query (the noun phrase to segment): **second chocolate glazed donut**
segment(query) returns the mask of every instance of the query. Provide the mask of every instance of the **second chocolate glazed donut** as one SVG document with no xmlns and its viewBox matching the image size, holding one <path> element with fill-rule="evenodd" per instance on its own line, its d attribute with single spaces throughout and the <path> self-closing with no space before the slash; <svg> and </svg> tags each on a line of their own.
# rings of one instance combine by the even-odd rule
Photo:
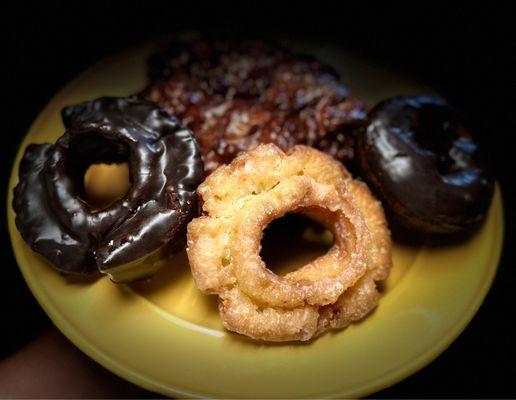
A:
<svg viewBox="0 0 516 400">
<path fill-rule="evenodd" d="M 148 102 L 132 97 L 128 98 L 103 98 L 65 108 L 61 113 L 66 131 L 55 144 L 29 145 L 20 166 L 20 181 L 15 190 L 13 205 L 16 215 L 16 224 L 25 241 L 47 258 L 61 271 L 70 273 L 87 273 L 99 270 L 118 282 L 149 276 L 158 267 L 156 262 L 141 263 L 149 257 L 157 258 L 164 245 L 184 241 L 186 224 L 195 216 L 198 208 L 196 190 L 204 175 L 200 152 L 191 132 L 163 110 Z M 101 162 L 110 163 L 128 161 L 131 187 L 125 196 L 104 209 L 95 211 L 84 199 L 82 182 L 85 171 L 90 165 Z"/>
<path fill-rule="evenodd" d="M 457 111 L 439 99 L 427 96 L 411 97 L 398 96 L 381 102 L 369 112 L 367 126 L 358 136 L 357 144 L 361 174 L 372 187 L 387 208 L 394 222 L 408 230 L 426 234 L 447 234 L 470 230 L 479 224 L 487 213 L 493 193 L 494 181 L 483 161 L 479 148 Z"/>
</svg>

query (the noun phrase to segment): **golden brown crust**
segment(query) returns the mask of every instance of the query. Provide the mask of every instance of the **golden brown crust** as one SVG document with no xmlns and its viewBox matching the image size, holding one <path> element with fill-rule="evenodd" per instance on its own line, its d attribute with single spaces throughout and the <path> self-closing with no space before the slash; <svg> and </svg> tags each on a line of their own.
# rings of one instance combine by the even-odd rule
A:
<svg viewBox="0 0 516 400">
<path fill-rule="evenodd" d="M 206 293 L 218 294 L 220 299 L 220 312 L 227 329 L 261 340 L 274 341 L 306 340 L 327 329 L 341 326 L 364 315 L 377 304 L 378 295 L 374 280 L 384 278 L 390 267 L 390 239 L 382 209 L 364 184 L 354 181 L 342 165 L 326 155 L 312 148 L 297 146 L 285 153 L 274 145 L 262 145 L 255 149 L 241 154 L 231 164 L 217 168 L 197 190 L 203 201 L 203 216 L 191 222 L 188 228 L 188 255 L 194 279 L 198 288 Z M 334 244 L 327 253 L 301 268 L 282 277 L 269 271 L 260 256 L 263 229 L 273 220 L 288 212 L 301 212 L 318 221 L 334 233 Z"/>
<path fill-rule="evenodd" d="M 346 189 L 352 199 L 361 211 L 367 225 L 372 236 L 373 245 L 370 254 L 370 260 L 368 268 L 371 273 L 371 277 L 376 281 L 381 281 L 386 279 L 392 266 L 392 244 L 389 231 L 383 209 L 380 202 L 376 200 L 365 183 L 357 180 L 349 180 L 346 184 Z"/>
</svg>

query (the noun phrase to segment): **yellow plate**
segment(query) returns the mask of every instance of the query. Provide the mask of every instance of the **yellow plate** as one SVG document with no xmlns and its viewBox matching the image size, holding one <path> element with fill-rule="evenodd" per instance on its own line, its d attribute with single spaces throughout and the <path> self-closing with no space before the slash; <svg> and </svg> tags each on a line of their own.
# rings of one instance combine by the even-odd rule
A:
<svg viewBox="0 0 516 400">
<path fill-rule="evenodd" d="M 327 334 L 307 344 L 262 344 L 224 331 L 218 316 L 215 297 L 200 294 L 194 286 L 184 254 L 178 255 L 149 282 L 117 286 L 105 278 L 88 283 L 74 281 L 58 274 L 24 243 L 15 227 L 13 210 L 8 206 L 9 229 L 16 258 L 28 285 L 46 312 L 61 331 L 84 352 L 110 370 L 135 384 L 164 395 L 186 397 L 352 397 L 363 396 L 395 383 L 426 365 L 446 348 L 467 325 L 484 299 L 495 275 L 503 238 L 503 214 L 500 192 L 497 188 L 489 215 L 483 227 L 468 241 L 448 246 L 415 248 L 396 244 L 394 251 L 394 266 L 378 309 L 362 322 L 342 331 Z M 26 146 L 33 142 L 54 142 L 63 130 L 59 113 L 63 106 L 104 95 L 126 95 L 135 92 L 145 84 L 144 60 L 150 46 L 144 46 L 106 60 L 87 71 L 62 90 L 40 114 L 22 143 L 13 168 L 8 197 L 10 206 L 20 159 Z M 429 93 L 429 89 L 347 53 L 339 48 L 326 45 L 304 43 L 302 50 L 316 55 L 338 68 L 345 83 L 369 103 L 397 94 Z"/>
</svg>

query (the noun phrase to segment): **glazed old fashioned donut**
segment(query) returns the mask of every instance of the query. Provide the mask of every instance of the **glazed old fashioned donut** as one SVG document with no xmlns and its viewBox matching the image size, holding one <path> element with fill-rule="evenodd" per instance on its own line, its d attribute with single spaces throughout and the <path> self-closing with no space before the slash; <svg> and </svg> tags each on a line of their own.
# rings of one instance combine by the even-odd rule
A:
<svg viewBox="0 0 516 400">
<path fill-rule="evenodd" d="M 203 215 L 189 223 L 187 252 L 195 283 L 202 292 L 219 295 L 219 309 L 225 328 L 261 340 L 276 341 L 307 340 L 331 328 L 342 327 L 364 316 L 377 304 L 378 298 L 375 282 L 385 278 L 391 266 L 390 238 L 381 207 L 363 184 L 354 181 L 342 165 L 320 151 L 304 146 L 295 146 L 285 153 L 272 143 L 242 153 L 227 166 L 221 166 L 200 185 L 198 191 L 203 201 Z M 333 232 L 334 244 L 328 252 L 300 269 L 283 276 L 276 275 L 267 268 L 260 256 L 260 243 L 264 229 L 271 221 L 289 212 L 302 213 L 315 220 Z M 365 300 L 349 292 L 357 283 L 371 288 L 369 293 L 359 290 Z M 362 212 L 369 211 L 368 206 L 373 210 L 368 220 Z"/>
<path fill-rule="evenodd" d="M 191 132 L 176 119 L 151 103 L 135 98 L 111 98 L 107 97 L 67 107 L 61 112 L 66 131 L 54 144 L 32 144 L 28 146 L 20 163 L 19 182 L 14 190 L 13 207 L 16 213 L 16 225 L 24 240 L 37 252 L 43 255 L 61 272 L 84 274 L 100 271 L 107 274 L 116 282 L 124 282 L 150 275 L 156 270 L 163 252 L 184 240 L 186 225 L 197 213 L 197 196 L 195 190 L 204 177 L 200 152 Z M 126 195 L 106 208 L 95 211 L 85 200 L 83 182 L 85 171 L 90 165 L 101 162 L 108 163 L 128 162 L 131 186 Z"/>
<path fill-rule="evenodd" d="M 417 97 L 395 97 L 379 103 L 369 113 L 367 126 L 357 137 L 360 171 L 390 213 L 394 222 L 402 228 L 426 234 L 450 234 L 470 230 L 479 224 L 486 216 L 493 194 L 494 182 L 483 161 L 478 146 L 458 113 L 443 101 L 434 97 L 421 96 Z"/>
</svg>

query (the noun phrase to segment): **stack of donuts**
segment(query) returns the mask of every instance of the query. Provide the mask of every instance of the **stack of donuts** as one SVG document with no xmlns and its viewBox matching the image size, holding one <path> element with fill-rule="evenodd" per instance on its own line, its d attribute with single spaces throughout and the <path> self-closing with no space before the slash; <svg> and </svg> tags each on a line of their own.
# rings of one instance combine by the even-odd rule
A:
<svg viewBox="0 0 516 400">
<path fill-rule="evenodd" d="M 199 41 L 162 45 L 148 59 L 149 85 L 140 92 L 127 98 L 106 97 L 67 107 L 61 113 L 66 132 L 53 144 L 29 144 L 19 167 L 19 181 L 14 190 L 13 206 L 18 230 L 25 241 L 64 274 L 106 274 L 113 282 L 122 283 L 149 277 L 167 261 L 169 255 L 186 248 L 194 281 L 201 292 L 217 295 L 223 324 L 227 329 L 263 341 L 306 341 L 330 329 L 342 328 L 366 316 L 379 302 L 378 283 L 386 279 L 392 266 L 390 228 L 413 235 L 445 238 L 474 230 L 484 221 L 495 185 L 469 127 L 457 111 L 440 99 L 426 96 L 400 96 L 384 100 L 369 110 L 341 84 L 335 70 L 312 57 L 294 54 L 284 48 L 257 41 Z M 262 233 L 272 221 L 289 213 L 301 213 L 333 233 L 333 244 L 327 253 L 283 277 L 272 272 L 260 257 Z M 84 186 L 85 171 L 94 163 L 128 163 L 130 187 L 127 193 L 105 207 L 89 203 Z"/>
</svg>

